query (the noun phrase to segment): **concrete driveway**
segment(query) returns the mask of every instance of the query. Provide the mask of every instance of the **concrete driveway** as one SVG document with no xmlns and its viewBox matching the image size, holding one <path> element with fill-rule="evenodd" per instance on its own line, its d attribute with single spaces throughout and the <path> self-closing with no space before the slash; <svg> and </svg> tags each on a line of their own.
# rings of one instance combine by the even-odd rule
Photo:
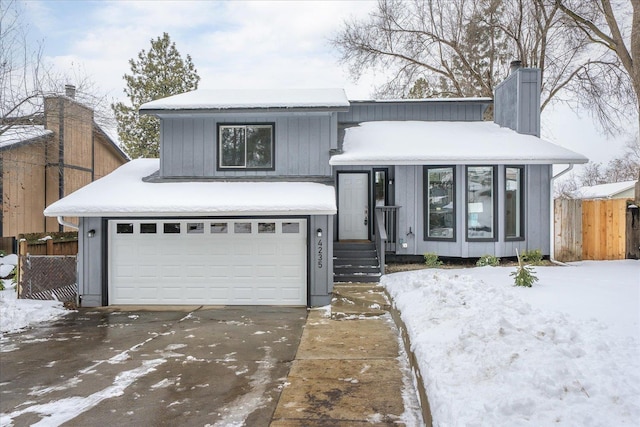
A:
<svg viewBox="0 0 640 427">
<path fill-rule="evenodd" d="M 226 307 L 222 308 L 194 308 L 190 311 L 108 311 L 83 309 L 52 325 L 11 336 L 0 344 L 0 425 L 83 426 L 128 425 L 189 425 L 232 426 L 237 425 L 268 426 L 298 347 L 307 315 L 306 308 L 262 307 Z"/>
</svg>

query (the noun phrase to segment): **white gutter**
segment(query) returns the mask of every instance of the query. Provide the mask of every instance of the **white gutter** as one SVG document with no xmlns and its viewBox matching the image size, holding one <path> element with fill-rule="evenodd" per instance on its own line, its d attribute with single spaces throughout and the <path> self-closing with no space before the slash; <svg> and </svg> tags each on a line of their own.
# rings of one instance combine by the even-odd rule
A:
<svg viewBox="0 0 640 427">
<path fill-rule="evenodd" d="M 555 239 L 554 214 L 554 184 L 556 179 L 569 172 L 573 169 L 574 164 L 569 164 L 567 168 L 552 177 L 550 181 L 550 253 L 549 258 L 551 262 L 562 265 L 567 265 L 563 263 L 556 260 L 554 254 L 555 247 L 554 243 Z"/>
<path fill-rule="evenodd" d="M 57 220 L 59 224 L 73 229 L 77 231 L 78 229 L 79 231 L 79 225 L 64 220 L 62 216 L 57 216 Z"/>
</svg>

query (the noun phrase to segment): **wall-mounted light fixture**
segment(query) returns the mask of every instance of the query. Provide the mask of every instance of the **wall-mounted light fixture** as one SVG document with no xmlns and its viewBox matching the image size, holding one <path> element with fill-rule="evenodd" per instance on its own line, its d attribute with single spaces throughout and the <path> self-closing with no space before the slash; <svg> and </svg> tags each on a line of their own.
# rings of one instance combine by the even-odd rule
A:
<svg viewBox="0 0 640 427">
<path fill-rule="evenodd" d="M 323 229 L 319 228 L 317 230 L 317 237 L 322 237 L 322 230 Z"/>
<path fill-rule="evenodd" d="M 393 185 L 393 179 L 389 179 L 388 183 L 389 185 Z"/>
<path fill-rule="evenodd" d="M 87 232 L 87 237 L 90 238 L 94 237 L 96 233 L 95 229 L 92 229 Z"/>
</svg>

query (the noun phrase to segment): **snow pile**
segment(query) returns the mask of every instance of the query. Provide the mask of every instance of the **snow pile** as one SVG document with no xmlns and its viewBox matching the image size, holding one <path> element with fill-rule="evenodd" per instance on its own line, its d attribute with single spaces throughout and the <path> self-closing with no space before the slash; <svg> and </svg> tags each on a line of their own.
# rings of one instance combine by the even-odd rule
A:
<svg viewBox="0 0 640 427">
<path fill-rule="evenodd" d="M 34 325 L 41 322 L 54 320 L 70 312 L 63 308 L 62 302 L 20 299 L 15 299 L 15 290 L 0 291 L 0 339 L 6 333 L 13 333 Z"/>
<path fill-rule="evenodd" d="M 635 425 L 640 417 L 640 348 L 638 334 L 638 262 L 634 263 L 592 263 L 579 267 L 538 267 L 540 283 L 537 296 L 529 301 L 533 289 L 514 288 L 511 281 L 503 280 L 513 268 L 492 268 L 446 271 L 425 270 L 384 276 L 383 280 L 403 318 L 423 377 L 435 425 L 550 425 L 554 423 L 585 426 L 600 425 Z M 568 310 L 558 311 L 554 303 L 566 283 L 562 276 L 568 273 L 573 271 L 573 282 L 585 276 L 615 277 L 627 285 L 622 296 L 632 300 L 636 322 L 627 330 L 632 336 L 611 329 L 604 323 L 595 319 L 586 320 Z M 597 281 L 585 281 L 564 305 L 580 306 L 584 294 L 604 295 L 603 290 L 589 284 Z M 475 278 L 486 273 L 495 278 L 486 282 Z M 600 305 L 607 307 L 612 303 L 601 297 Z M 593 265 L 604 266 L 599 274 Z"/>
<path fill-rule="evenodd" d="M 15 254 L 11 254 L 0 258 L 0 280 L 3 286 L 0 289 L 4 288 L 5 290 L 15 288 L 15 284 L 14 284 L 12 279 L 14 270 L 17 264 L 17 257 Z"/>
</svg>

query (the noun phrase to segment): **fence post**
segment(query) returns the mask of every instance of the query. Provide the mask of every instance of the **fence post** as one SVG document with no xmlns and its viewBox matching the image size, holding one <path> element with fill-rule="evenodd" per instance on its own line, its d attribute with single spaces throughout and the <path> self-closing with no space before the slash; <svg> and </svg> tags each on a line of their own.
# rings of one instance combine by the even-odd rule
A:
<svg viewBox="0 0 640 427">
<path fill-rule="evenodd" d="M 46 255 L 54 255 L 54 244 L 53 239 L 50 239 L 46 240 Z"/>
<path fill-rule="evenodd" d="M 23 239 L 19 241 L 18 248 L 18 263 L 16 272 L 17 276 L 16 282 L 17 284 L 17 292 L 18 296 L 22 295 L 22 269 L 24 268 L 23 261 L 23 256 L 26 256 L 27 252 L 27 240 Z"/>
</svg>

